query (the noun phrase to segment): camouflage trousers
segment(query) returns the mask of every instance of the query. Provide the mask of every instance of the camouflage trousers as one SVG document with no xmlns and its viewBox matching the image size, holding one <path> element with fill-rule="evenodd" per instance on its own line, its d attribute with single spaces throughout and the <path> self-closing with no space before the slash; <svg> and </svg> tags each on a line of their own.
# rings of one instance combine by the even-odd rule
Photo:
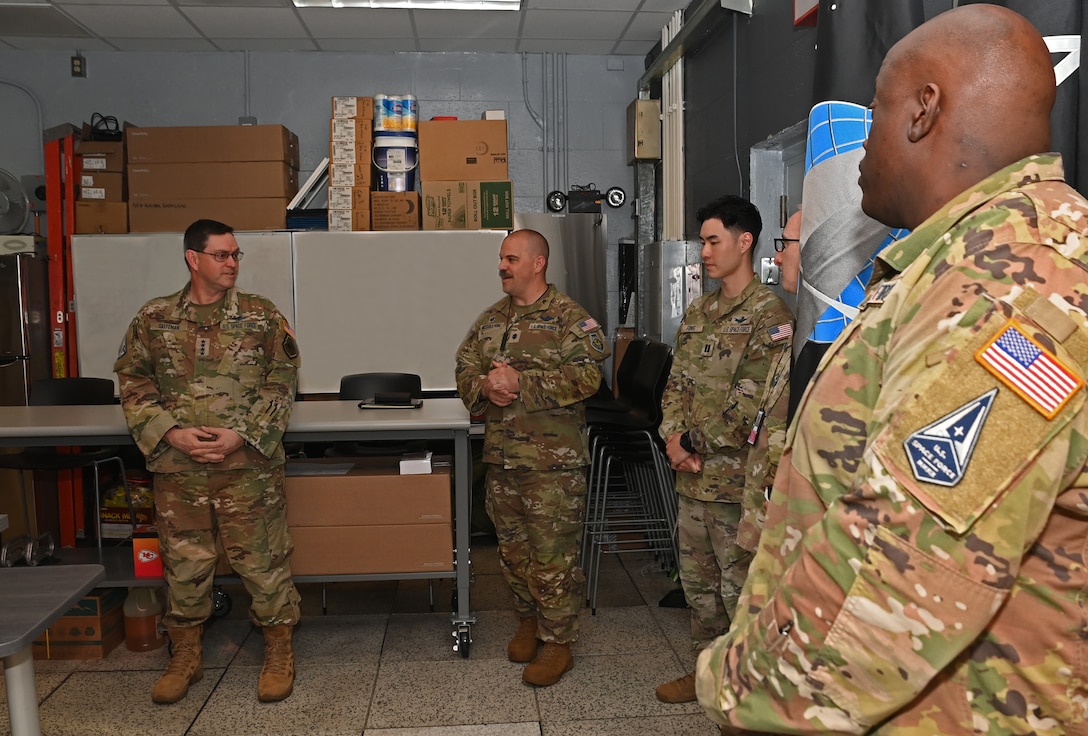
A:
<svg viewBox="0 0 1088 736">
<path fill-rule="evenodd" d="M 547 642 L 570 643 L 576 640 L 578 631 L 578 614 L 583 602 L 585 577 L 578 563 L 585 516 L 586 477 L 584 468 L 553 471 L 508 470 L 489 463 L 487 478 L 487 512 L 496 527 L 501 570 L 513 594 L 516 612 L 523 618 L 537 617 L 539 638 Z"/>
<path fill-rule="evenodd" d="M 745 582 L 753 554 L 737 545 L 737 533 L 742 511 L 740 503 L 705 502 L 679 495 L 678 529 L 680 552 L 680 577 L 686 600 L 691 609 L 691 628 L 693 648 L 697 652 L 705 648 L 716 638 L 726 633 L 735 614 L 739 596 Z"/>
<path fill-rule="evenodd" d="M 249 616 L 258 626 L 293 625 L 299 621 L 299 595 L 291 579 L 289 557 L 293 547 L 287 530 L 283 466 L 270 468 L 161 474 L 154 475 L 154 493 L 159 540 L 168 592 L 168 609 L 163 622 L 168 628 L 194 626 L 208 619 L 212 612 L 211 588 L 218 557 L 216 538 L 218 534 L 231 566 L 253 599 Z"/>
</svg>

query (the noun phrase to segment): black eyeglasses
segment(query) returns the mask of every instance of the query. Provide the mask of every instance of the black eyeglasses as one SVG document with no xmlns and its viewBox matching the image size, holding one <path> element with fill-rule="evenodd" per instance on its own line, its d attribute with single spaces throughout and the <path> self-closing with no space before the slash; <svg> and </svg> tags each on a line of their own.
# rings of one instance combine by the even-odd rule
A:
<svg viewBox="0 0 1088 736">
<path fill-rule="evenodd" d="M 233 252 L 221 251 L 211 252 L 193 251 L 200 255 L 207 255 L 213 257 L 218 262 L 222 263 L 228 260 L 228 258 L 233 258 L 236 262 L 240 262 L 244 255 L 242 251 L 238 250 Z"/>
<path fill-rule="evenodd" d="M 783 252 L 789 243 L 799 243 L 801 240 L 794 238 L 774 238 L 774 248 L 776 252 Z"/>
</svg>

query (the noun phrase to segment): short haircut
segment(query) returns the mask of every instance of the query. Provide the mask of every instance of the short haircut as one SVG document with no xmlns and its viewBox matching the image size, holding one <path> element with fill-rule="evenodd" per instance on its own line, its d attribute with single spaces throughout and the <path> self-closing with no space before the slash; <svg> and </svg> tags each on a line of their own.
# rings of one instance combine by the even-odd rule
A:
<svg viewBox="0 0 1088 736">
<path fill-rule="evenodd" d="M 209 219 L 199 219 L 191 224 L 186 230 L 183 237 L 184 250 L 203 251 L 209 237 L 215 235 L 233 234 L 233 228 L 221 222 Z"/>
<path fill-rule="evenodd" d="M 695 215 L 700 225 L 707 220 L 714 219 L 720 220 L 724 227 L 738 235 L 744 232 L 752 233 L 753 245 L 758 239 L 762 229 L 762 220 L 758 209 L 750 201 L 735 195 L 724 195 L 699 209 Z"/>
</svg>

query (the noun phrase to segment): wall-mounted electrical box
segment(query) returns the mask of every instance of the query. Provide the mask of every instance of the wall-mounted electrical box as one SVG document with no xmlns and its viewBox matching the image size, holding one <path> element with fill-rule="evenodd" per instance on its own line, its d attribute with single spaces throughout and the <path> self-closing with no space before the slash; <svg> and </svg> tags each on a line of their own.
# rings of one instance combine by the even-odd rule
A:
<svg viewBox="0 0 1088 736">
<path fill-rule="evenodd" d="M 661 104 L 659 100 L 645 99 L 636 99 L 627 107 L 627 147 L 630 165 L 639 160 L 656 160 L 661 158 Z"/>
</svg>

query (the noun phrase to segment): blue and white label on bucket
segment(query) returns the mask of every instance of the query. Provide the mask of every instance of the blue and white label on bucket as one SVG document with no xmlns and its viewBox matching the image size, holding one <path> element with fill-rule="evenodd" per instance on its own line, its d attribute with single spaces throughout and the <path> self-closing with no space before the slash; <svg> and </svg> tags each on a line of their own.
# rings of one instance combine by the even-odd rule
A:
<svg viewBox="0 0 1088 736">
<path fill-rule="evenodd" d="M 407 158 L 405 149 L 387 149 L 386 156 L 385 167 L 387 171 L 395 171 L 399 172 L 406 171 L 410 168 L 407 163 Z"/>
</svg>

